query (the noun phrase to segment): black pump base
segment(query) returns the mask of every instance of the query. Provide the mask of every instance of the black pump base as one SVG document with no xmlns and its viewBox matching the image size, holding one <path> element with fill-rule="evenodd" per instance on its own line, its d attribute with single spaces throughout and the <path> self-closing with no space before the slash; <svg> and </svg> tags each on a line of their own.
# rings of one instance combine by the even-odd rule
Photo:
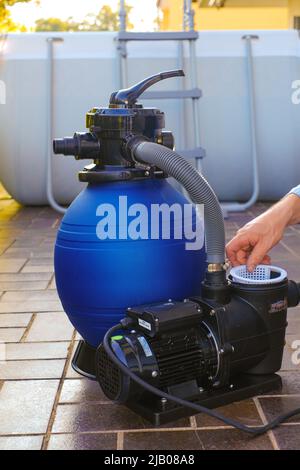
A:
<svg viewBox="0 0 300 470">
<path fill-rule="evenodd" d="M 72 360 L 72 368 L 79 374 L 92 380 L 96 380 L 95 363 L 95 359 L 96 349 L 91 346 L 83 340 L 80 340 L 77 347 Z"/>
<path fill-rule="evenodd" d="M 280 376 L 276 374 L 262 376 L 242 374 L 233 380 L 233 387 L 220 389 L 209 393 L 205 392 L 200 393 L 196 399 L 190 401 L 206 407 L 212 409 L 268 392 L 275 390 L 280 390 L 282 383 Z M 165 403 L 159 398 L 154 398 L 152 394 L 144 392 L 141 400 L 134 403 L 126 403 L 126 406 L 156 426 L 162 425 L 184 417 L 188 417 L 197 413 L 191 409 L 174 404 L 170 402 Z"/>
</svg>

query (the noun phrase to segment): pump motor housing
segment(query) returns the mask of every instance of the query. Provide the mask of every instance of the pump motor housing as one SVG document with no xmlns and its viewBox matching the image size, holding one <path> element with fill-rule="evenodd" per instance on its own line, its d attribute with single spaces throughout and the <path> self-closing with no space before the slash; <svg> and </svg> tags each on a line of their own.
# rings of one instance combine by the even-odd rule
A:
<svg viewBox="0 0 300 470">
<path fill-rule="evenodd" d="M 299 303 L 300 286 L 286 279 L 274 284 L 241 284 L 231 281 L 228 290 L 229 301 L 225 304 L 203 297 L 196 297 L 180 302 L 169 302 L 145 305 L 129 308 L 126 315 L 126 328 L 121 330 L 111 338 L 111 347 L 116 357 L 132 371 L 148 383 L 170 394 L 210 407 L 215 407 L 280 388 L 282 379 L 275 373 L 281 368 L 287 321 L 287 307 Z M 99 346 L 96 358 L 96 373 L 100 386 L 107 397 L 116 402 L 125 404 L 156 425 L 168 422 L 177 418 L 193 414 L 191 410 L 160 399 L 132 380 L 111 361 L 102 345 Z"/>
</svg>

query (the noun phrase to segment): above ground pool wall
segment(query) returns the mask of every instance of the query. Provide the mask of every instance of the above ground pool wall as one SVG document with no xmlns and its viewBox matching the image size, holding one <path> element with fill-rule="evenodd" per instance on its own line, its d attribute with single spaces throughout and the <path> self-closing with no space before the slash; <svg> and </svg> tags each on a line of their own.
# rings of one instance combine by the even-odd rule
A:
<svg viewBox="0 0 300 470">
<path fill-rule="evenodd" d="M 63 38 L 63 42 L 54 44 L 54 113 L 53 118 L 54 136 L 61 137 L 85 130 L 85 114 L 91 107 L 107 105 L 111 92 L 119 88 L 118 63 L 114 33 L 38 33 L 34 34 L 10 34 L 0 40 L 0 79 L 2 94 L 0 101 L 0 180 L 13 197 L 24 204 L 46 204 L 47 121 L 49 116 L 47 105 L 47 38 L 57 36 Z M 250 196 L 252 188 L 251 139 L 245 40 L 241 39 L 245 32 L 201 32 L 197 44 L 198 83 L 203 92 L 203 98 L 199 100 L 201 145 L 207 150 L 203 163 L 203 171 L 222 201 L 245 200 Z M 253 42 L 254 68 L 260 187 L 260 200 L 276 200 L 300 181 L 300 104 L 292 104 L 293 82 L 300 81 L 300 40 L 297 31 L 255 31 L 259 38 Z M 129 85 L 157 72 L 178 67 L 178 43 L 129 43 L 128 78 Z M 144 101 L 144 105 L 160 107 L 166 114 L 167 127 L 175 132 L 177 149 L 193 147 L 191 104 L 170 100 Z M 77 172 L 86 162 L 77 162 L 71 157 L 53 156 L 54 195 L 60 203 L 69 203 L 78 193 L 82 186 L 77 179 Z M 156 85 L 157 90 L 181 88 L 181 78 Z M 189 87 L 189 71 L 188 50 L 186 46 L 185 55 L 185 87 Z M 6 100 L 3 95 L 4 85 L 6 89 Z"/>
</svg>

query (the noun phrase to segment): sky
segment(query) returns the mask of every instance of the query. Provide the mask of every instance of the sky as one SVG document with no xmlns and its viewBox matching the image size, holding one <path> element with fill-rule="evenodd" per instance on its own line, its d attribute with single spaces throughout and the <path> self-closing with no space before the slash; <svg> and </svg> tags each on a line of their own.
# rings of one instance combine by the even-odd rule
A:
<svg viewBox="0 0 300 470">
<path fill-rule="evenodd" d="M 34 26 L 37 18 L 57 17 L 65 19 L 71 16 L 76 20 L 81 20 L 87 13 L 97 13 L 104 4 L 111 6 L 113 10 L 118 9 L 118 0 L 40 0 L 40 6 L 37 6 L 34 1 L 26 4 L 17 4 L 10 9 L 13 20 L 18 23 L 24 24 L 29 28 Z M 131 17 L 135 30 L 146 31 L 153 30 L 153 23 L 157 15 L 156 0 L 127 0 L 126 4 L 133 6 Z"/>
</svg>

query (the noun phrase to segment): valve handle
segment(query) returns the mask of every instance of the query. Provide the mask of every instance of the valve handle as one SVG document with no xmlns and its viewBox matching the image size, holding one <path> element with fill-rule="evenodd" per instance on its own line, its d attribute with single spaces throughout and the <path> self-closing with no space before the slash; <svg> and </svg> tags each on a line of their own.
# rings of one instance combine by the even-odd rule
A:
<svg viewBox="0 0 300 470">
<path fill-rule="evenodd" d="M 111 94 L 109 105 L 124 105 L 127 107 L 132 107 L 136 102 L 139 96 L 147 89 L 159 81 L 174 77 L 185 76 L 184 71 L 182 70 L 173 70 L 169 71 L 163 72 L 149 77 L 141 81 L 129 88 L 120 90 Z"/>
</svg>

